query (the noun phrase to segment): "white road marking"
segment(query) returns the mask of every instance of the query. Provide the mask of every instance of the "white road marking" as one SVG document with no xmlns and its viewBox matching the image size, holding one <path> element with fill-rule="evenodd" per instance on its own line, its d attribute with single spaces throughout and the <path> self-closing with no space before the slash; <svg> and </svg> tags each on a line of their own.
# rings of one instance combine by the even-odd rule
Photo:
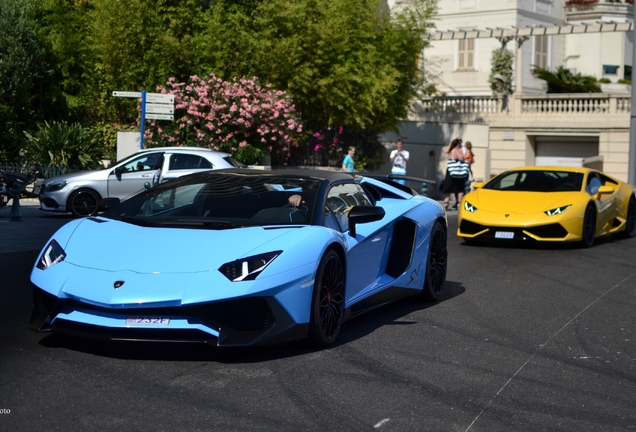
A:
<svg viewBox="0 0 636 432">
<path fill-rule="evenodd" d="M 387 418 L 382 420 L 373 426 L 375 427 L 373 428 L 379 428 L 381 427 L 385 424 L 391 420 Z"/>
<path fill-rule="evenodd" d="M 496 393 L 467 428 L 465 432 L 468 432 L 486 410 L 491 406 L 495 399 L 534 357 L 550 342 L 561 332 L 588 309 L 609 293 L 622 284 L 636 275 L 636 273 L 633 273 L 610 288 L 598 297 L 572 318 L 543 344 L 539 345 L 539 347 L 512 376 L 508 380 Z"/>
</svg>

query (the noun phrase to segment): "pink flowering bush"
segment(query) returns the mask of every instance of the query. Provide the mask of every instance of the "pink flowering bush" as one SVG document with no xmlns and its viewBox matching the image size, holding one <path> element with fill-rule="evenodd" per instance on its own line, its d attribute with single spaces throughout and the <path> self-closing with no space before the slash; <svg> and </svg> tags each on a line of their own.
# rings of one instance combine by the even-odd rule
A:
<svg viewBox="0 0 636 432">
<path fill-rule="evenodd" d="M 378 131 L 370 129 L 366 130 L 346 128 L 339 126 L 334 128 L 319 128 L 312 134 L 306 133 L 301 145 L 293 146 L 291 150 L 291 155 L 287 162 L 290 165 L 302 166 L 341 167 L 350 146 L 356 147 L 355 165 L 357 170 L 364 169 L 374 171 L 380 169 L 387 157 L 385 148 L 378 142 Z"/>
<path fill-rule="evenodd" d="M 339 126 L 336 130 L 326 129 L 322 129 L 314 133 L 310 139 L 310 144 L 313 148 L 314 153 L 311 158 L 315 160 L 318 165 L 339 166 L 338 164 L 347 152 L 348 149 L 346 144 L 342 141 L 343 127 Z"/>
<path fill-rule="evenodd" d="M 177 83 L 173 77 L 168 80 L 166 87 L 159 86 L 157 92 L 175 94 L 175 118 L 173 122 L 154 120 L 148 122 L 144 137 L 146 147 L 169 146 L 199 146 L 230 153 L 237 159 L 247 164 L 258 164 L 269 154 L 278 159 L 286 160 L 291 147 L 302 130 L 302 125 L 296 117 L 295 108 L 286 92 L 274 90 L 270 85 L 260 86 L 257 78 L 249 79 L 244 78 L 224 81 L 212 74 L 207 80 L 192 75 L 189 83 Z"/>
</svg>

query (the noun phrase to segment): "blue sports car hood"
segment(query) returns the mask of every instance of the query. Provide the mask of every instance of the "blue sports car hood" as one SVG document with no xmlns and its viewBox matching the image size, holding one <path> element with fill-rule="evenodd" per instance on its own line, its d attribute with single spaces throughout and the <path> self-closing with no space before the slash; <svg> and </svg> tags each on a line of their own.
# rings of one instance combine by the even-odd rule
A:
<svg viewBox="0 0 636 432">
<path fill-rule="evenodd" d="M 299 239 L 299 228 L 286 228 L 266 229 L 259 227 L 219 230 L 165 228 L 143 227 L 113 220 L 99 219 L 85 219 L 79 224 L 63 247 L 67 255 L 65 262 L 77 266 L 99 270 L 116 272 L 126 270 L 144 274 L 169 273 L 190 273 L 217 270 L 222 264 L 250 255 L 255 249 L 262 253 L 262 247 L 273 240 L 287 235 L 293 231 L 296 235 L 288 237 L 289 244 L 295 243 L 294 239 Z M 186 260 L 179 256 L 180 251 L 193 251 L 188 255 Z"/>
</svg>

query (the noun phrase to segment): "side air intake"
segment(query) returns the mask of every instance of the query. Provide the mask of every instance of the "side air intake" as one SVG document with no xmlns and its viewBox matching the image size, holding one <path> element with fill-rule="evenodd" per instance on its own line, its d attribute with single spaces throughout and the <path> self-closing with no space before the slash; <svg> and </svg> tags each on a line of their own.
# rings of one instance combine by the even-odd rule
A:
<svg viewBox="0 0 636 432">
<path fill-rule="evenodd" d="M 410 265 L 412 258 L 414 247 L 415 238 L 417 230 L 417 224 L 409 219 L 402 219 L 395 224 L 393 232 L 389 256 L 386 268 L 386 274 L 395 278 L 399 277 Z"/>
</svg>

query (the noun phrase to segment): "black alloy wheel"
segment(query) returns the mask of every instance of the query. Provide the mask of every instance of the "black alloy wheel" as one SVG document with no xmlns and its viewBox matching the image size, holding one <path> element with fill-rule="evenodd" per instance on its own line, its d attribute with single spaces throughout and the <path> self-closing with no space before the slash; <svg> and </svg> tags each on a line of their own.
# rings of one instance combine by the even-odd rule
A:
<svg viewBox="0 0 636 432">
<path fill-rule="evenodd" d="M 626 225 L 624 233 L 625 237 L 631 238 L 636 236 L 636 198 L 632 194 L 629 199 L 629 200 L 626 218 Z"/>
<path fill-rule="evenodd" d="M 95 215 L 97 212 L 97 203 L 101 198 L 98 193 L 90 189 L 80 189 L 74 192 L 73 192 L 68 201 L 71 213 L 76 217 L 83 217 Z"/>
<path fill-rule="evenodd" d="M 440 297 L 444 290 L 447 273 L 447 234 L 440 221 L 436 221 L 431 231 L 429 245 L 427 264 L 425 272 L 425 277 L 422 294 L 423 299 L 430 302 L 437 301 Z"/>
<path fill-rule="evenodd" d="M 322 258 L 317 271 L 312 299 L 310 319 L 309 340 L 312 345 L 324 347 L 331 345 L 337 338 L 343 321 L 345 294 L 345 274 L 341 259 L 335 251 L 330 248 Z"/>
<path fill-rule="evenodd" d="M 596 211 L 593 204 L 589 204 L 586 209 L 585 212 L 582 230 L 581 242 L 582 246 L 588 248 L 593 246 L 595 240 L 596 230 L 596 219 L 597 221 Z"/>
</svg>

